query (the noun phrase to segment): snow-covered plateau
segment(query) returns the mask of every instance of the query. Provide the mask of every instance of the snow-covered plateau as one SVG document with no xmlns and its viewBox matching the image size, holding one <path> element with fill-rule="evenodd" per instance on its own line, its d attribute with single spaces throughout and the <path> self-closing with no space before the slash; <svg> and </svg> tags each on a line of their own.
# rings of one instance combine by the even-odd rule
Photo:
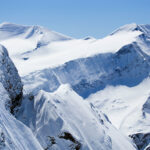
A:
<svg viewBox="0 0 150 150">
<path fill-rule="evenodd" d="M 150 25 L 143 25 L 131 24 L 121 27 L 102 39 L 96 39 L 90 36 L 82 39 L 76 39 L 44 28 L 40 26 L 30 26 L 18 25 L 10 23 L 2 23 L 0 26 L 0 103 L 0 149 L 5 150 L 100 150 L 150 150 Z"/>
</svg>

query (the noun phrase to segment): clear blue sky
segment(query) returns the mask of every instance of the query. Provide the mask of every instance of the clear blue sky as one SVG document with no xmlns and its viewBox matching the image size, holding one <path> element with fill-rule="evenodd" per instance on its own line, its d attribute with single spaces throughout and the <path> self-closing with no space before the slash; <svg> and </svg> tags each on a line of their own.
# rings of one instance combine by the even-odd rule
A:
<svg viewBox="0 0 150 150">
<path fill-rule="evenodd" d="M 0 0 L 0 22 L 10 22 L 19 24 L 34 25 L 41 25 L 56 31 L 73 37 L 80 38 L 84 37 L 89 35 L 94 37 L 99 38 L 103 37 L 110 33 L 115 29 L 125 24 L 133 23 L 134 22 L 138 24 L 143 24 L 150 23 L 150 0 Z"/>
</svg>

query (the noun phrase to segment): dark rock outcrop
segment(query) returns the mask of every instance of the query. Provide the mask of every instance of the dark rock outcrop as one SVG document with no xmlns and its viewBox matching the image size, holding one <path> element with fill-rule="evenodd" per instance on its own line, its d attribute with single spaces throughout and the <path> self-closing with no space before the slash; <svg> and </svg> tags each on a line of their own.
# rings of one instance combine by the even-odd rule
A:
<svg viewBox="0 0 150 150">
<path fill-rule="evenodd" d="M 148 150 L 148 147 L 147 146 L 150 142 L 150 133 L 138 133 L 128 136 L 130 137 L 134 140 L 133 141 L 136 145 L 138 149 L 139 150 L 146 150 L 144 149 Z"/>
</svg>

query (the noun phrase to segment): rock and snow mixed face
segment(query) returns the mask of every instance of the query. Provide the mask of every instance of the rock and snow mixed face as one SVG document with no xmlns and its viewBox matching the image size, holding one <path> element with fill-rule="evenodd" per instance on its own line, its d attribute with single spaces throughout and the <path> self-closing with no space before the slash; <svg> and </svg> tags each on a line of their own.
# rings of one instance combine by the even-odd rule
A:
<svg viewBox="0 0 150 150">
<path fill-rule="evenodd" d="M 6 111 L 7 106 L 8 106 L 14 109 L 15 108 L 14 103 L 17 104 L 19 99 L 17 98 L 21 98 L 22 92 L 22 85 L 21 80 L 18 74 L 17 70 L 9 57 L 7 51 L 4 47 L 0 45 L 0 149 L 3 150 L 26 150 L 24 149 L 42 150 L 41 146 L 38 142 L 29 128 L 24 125 L 13 116 L 10 113 L 8 108 Z"/>
<path fill-rule="evenodd" d="M 0 81 L 5 89 L 8 93 L 9 96 L 11 100 L 8 102 L 7 102 L 12 113 L 14 112 L 15 107 L 19 106 L 21 103 L 21 99 L 23 94 L 22 93 L 23 87 L 20 76 L 19 77 L 18 72 L 16 68 L 13 63 L 9 57 L 8 53 L 5 47 L 1 45 L 0 46 Z"/>
</svg>

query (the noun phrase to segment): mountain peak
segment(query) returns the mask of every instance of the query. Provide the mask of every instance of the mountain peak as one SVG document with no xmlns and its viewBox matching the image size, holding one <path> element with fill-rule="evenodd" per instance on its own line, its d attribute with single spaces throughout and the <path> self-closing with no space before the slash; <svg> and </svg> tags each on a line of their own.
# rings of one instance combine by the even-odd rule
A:
<svg viewBox="0 0 150 150">
<path fill-rule="evenodd" d="M 135 23 L 130 23 L 132 24 L 127 24 L 121 27 L 120 26 L 120 30 L 133 31 L 134 30 L 139 26 Z"/>
<path fill-rule="evenodd" d="M 138 25 L 135 23 L 130 23 L 132 24 L 128 24 L 123 26 L 119 28 L 113 32 L 112 33 L 111 35 L 122 33 L 127 32 L 131 32 L 138 31 L 144 34 L 149 37 L 150 35 L 150 24 L 146 24 Z"/>
<path fill-rule="evenodd" d="M 72 38 L 56 32 L 45 28 L 41 26 L 35 25 L 30 26 L 28 25 L 20 25 L 12 23 L 7 22 L 3 22 L 5 23 L 0 24 L 0 31 L 1 37 L 0 37 L 2 40 L 11 38 L 16 37 L 20 37 L 24 39 L 25 38 L 27 39 L 33 37 L 38 37 L 38 39 L 44 38 L 44 40 L 49 42 L 52 41 L 57 41 L 68 40 L 72 39 Z"/>
<path fill-rule="evenodd" d="M 135 31 L 138 26 L 136 23 L 130 23 L 132 24 L 127 24 L 119 28 L 110 34 L 112 35 L 123 32 L 126 32 Z"/>
</svg>

